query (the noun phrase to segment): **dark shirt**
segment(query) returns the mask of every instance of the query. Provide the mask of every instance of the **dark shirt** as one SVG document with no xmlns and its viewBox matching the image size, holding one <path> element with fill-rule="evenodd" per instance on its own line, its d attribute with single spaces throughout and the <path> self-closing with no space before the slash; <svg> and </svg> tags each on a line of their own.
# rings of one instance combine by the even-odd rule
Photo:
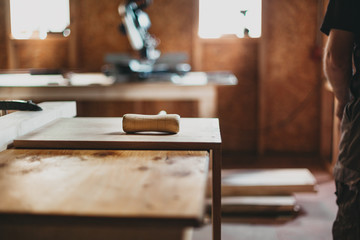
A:
<svg viewBox="0 0 360 240">
<path fill-rule="evenodd" d="M 321 28 L 321 31 L 327 35 L 329 35 L 331 29 L 335 29 L 348 31 L 354 33 L 355 38 L 354 51 L 354 61 L 356 69 L 352 83 L 353 88 L 351 92 L 352 92 L 355 97 L 360 97 L 360 47 L 360 0 L 330 0 L 328 6 Z"/>
<path fill-rule="evenodd" d="M 331 29 L 338 29 L 347 31 L 352 32 L 356 34 L 360 34 L 360 12 L 359 14 L 360 6 L 360 0 L 330 0 L 325 17 L 323 23 L 321 27 L 321 31 L 327 35 L 328 35 Z"/>
</svg>

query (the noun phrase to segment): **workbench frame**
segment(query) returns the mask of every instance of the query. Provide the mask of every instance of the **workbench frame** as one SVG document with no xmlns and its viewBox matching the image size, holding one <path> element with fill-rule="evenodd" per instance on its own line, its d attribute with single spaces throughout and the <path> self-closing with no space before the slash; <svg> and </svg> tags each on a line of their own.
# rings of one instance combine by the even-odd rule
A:
<svg viewBox="0 0 360 240">
<path fill-rule="evenodd" d="M 35 102 L 44 101 L 97 101 L 101 102 L 112 101 L 196 101 L 198 110 L 198 117 L 206 118 L 216 116 L 217 108 L 217 94 L 216 89 L 217 85 L 212 84 L 200 85 L 178 85 L 168 82 L 152 82 L 148 83 L 142 82 L 137 82 L 133 83 L 118 83 L 111 85 L 68 86 L 43 86 L 19 87 L 5 86 L 0 88 L 0 100 L 15 99 L 30 99 Z"/>
<path fill-rule="evenodd" d="M 127 134 L 118 131 L 122 128 L 122 118 L 79 118 L 63 118 L 27 135 L 18 138 L 14 140 L 14 147 L 19 148 L 54 149 L 58 148 L 65 149 L 96 149 L 119 150 L 175 150 L 198 151 L 208 151 L 210 156 L 212 176 L 212 210 L 211 214 L 212 222 L 212 234 L 214 240 L 221 240 L 221 178 L 222 158 L 221 139 L 219 121 L 217 118 L 180 118 L 180 132 L 177 134 L 164 135 L 144 134 Z"/>
</svg>

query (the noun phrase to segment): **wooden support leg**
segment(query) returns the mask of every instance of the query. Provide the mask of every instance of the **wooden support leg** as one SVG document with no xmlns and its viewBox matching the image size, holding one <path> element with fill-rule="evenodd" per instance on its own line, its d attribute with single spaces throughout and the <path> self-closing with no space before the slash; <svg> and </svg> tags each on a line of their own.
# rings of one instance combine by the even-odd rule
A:
<svg viewBox="0 0 360 240">
<path fill-rule="evenodd" d="M 221 160 L 222 162 L 221 155 L 221 148 L 217 149 L 213 149 L 212 152 L 212 226 L 212 230 L 213 240 L 220 240 L 221 238 Z"/>
</svg>

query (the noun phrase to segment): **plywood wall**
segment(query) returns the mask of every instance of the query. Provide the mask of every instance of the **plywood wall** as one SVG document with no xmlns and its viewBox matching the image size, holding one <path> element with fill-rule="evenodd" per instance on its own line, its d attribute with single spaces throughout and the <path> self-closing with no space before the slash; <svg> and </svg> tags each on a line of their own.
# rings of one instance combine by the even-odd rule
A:
<svg viewBox="0 0 360 240">
<path fill-rule="evenodd" d="M 6 11 L 7 7 L 6 6 L 6 2 L 5 0 L 1 0 L 0 3 L 0 48 L 0 69 L 6 69 L 7 67 L 8 56 L 7 51 L 7 39 L 6 20 L 6 15 L 7 17 Z"/>
<path fill-rule="evenodd" d="M 259 146 L 262 151 L 314 152 L 318 150 L 319 136 L 319 90 L 321 86 L 320 67 L 321 59 L 314 57 L 314 49 L 319 28 L 317 21 L 317 1 L 310 0 L 298 1 L 276 0 L 263 1 L 264 6 L 263 37 L 261 44 L 261 77 L 259 97 L 260 105 Z"/>
<path fill-rule="evenodd" d="M 79 3 L 76 11 L 77 19 L 76 25 L 77 29 L 76 35 L 78 39 L 77 48 L 78 58 L 78 66 L 81 70 L 90 71 L 100 71 L 104 63 L 104 58 L 107 53 L 112 53 L 117 52 L 122 53 L 137 54 L 132 50 L 127 37 L 123 35 L 118 31 L 118 27 L 121 22 L 120 16 L 117 11 L 120 0 L 114 0 L 100 1 L 94 0 L 75 0 Z M 181 0 L 173 1 L 157 0 L 145 10 L 151 19 L 152 25 L 149 32 L 161 41 L 157 48 L 164 53 L 171 52 L 185 52 L 191 56 L 192 43 L 193 15 L 192 17 L 193 5 L 193 1 L 189 0 Z"/>
<path fill-rule="evenodd" d="M 49 37 L 44 40 L 33 39 L 29 40 L 11 40 L 11 48 L 14 54 L 13 59 L 13 63 L 15 68 L 20 69 L 39 68 L 58 69 L 65 69 L 69 68 L 69 59 L 68 55 L 69 51 L 68 44 L 69 46 L 68 39 L 62 38 L 55 38 Z"/>
<path fill-rule="evenodd" d="M 225 149 L 237 150 L 249 152 L 256 152 L 257 148 L 257 106 L 258 64 L 258 40 L 254 39 L 230 39 L 220 42 L 216 40 L 201 41 L 201 70 L 206 71 L 222 71 L 224 70 L 233 72 L 238 78 L 238 86 L 227 86 L 219 87 L 218 92 L 218 111 Z"/>
<path fill-rule="evenodd" d="M 197 1 L 189 0 L 179 0 L 175 1 L 163 0 L 155 0 L 146 11 L 151 19 L 152 25 L 149 31 L 157 37 L 160 41 L 159 50 L 165 53 L 168 52 L 186 52 L 191 58 L 192 52 L 193 30 L 195 18 L 193 9 Z"/>
<path fill-rule="evenodd" d="M 152 5 L 146 10 L 153 24 L 149 31 L 162 41 L 158 47 L 163 53 L 172 52 L 187 52 L 195 71 L 231 70 L 238 78 L 240 84 L 229 87 L 218 87 L 218 114 L 221 126 L 224 150 L 267 153 L 271 152 L 318 153 L 320 137 L 321 62 L 319 58 L 314 57 L 314 49 L 318 32 L 318 2 L 313 0 L 294 1 L 284 0 L 263 0 L 263 36 L 259 39 L 215 40 L 207 41 L 199 40 L 196 33 L 197 19 L 197 0 L 154 0 Z M 82 71 L 100 71 L 104 64 L 104 58 L 107 53 L 120 52 L 133 53 L 126 37 L 120 34 L 117 28 L 121 21 L 117 11 L 120 0 L 71 0 L 72 29 L 73 33 L 68 41 L 69 54 L 61 56 L 68 59 L 56 61 L 66 66 L 75 67 Z M 4 35 L 0 31 L 0 52 L 4 51 Z M 0 53 L 0 67 L 4 69 L 5 54 Z M 21 66 L 30 67 L 22 57 Z M 3 8 L 1 4 L 7 0 L 0 0 L 0 14 Z M 29 51 L 22 49 L 21 51 L 30 55 Z M 0 28 L 3 23 L 0 17 Z"/>
<path fill-rule="evenodd" d="M 84 71 L 101 71 L 101 68 L 104 64 L 104 58 L 107 53 L 120 52 L 129 52 L 131 48 L 125 36 L 122 36 L 118 30 L 118 26 L 120 23 L 120 19 L 117 10 L 120 1 L 112 0 L 103 1 L 91 0 L 76 0 L 77 4 L 75 13 L 76 17 L 75 23 L 76 27 L 77 44 L 75 50 L 77 53 L 78 58 L 77 67 Z"/>
</svg>

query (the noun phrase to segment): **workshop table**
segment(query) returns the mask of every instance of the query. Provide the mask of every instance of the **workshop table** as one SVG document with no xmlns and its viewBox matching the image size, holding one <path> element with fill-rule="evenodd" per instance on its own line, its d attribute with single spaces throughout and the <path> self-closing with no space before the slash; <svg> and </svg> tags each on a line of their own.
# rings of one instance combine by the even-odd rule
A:
<svg viewBox="0 0 360 240">
<path fill-rule="evenodd" d="M 218 118 L 181 118 L 180 123 L 180 130 L 178 134 L 161 134 L 155 133 L 127 134 L 122 131 L 122 118 L 62 118 L 28 134 L 20 137 L 14 140 L 14 146 L 17 148 L 37 148 L 60 149 L 105 149 L 109 150 L 113 149 L 132 150 L 187 150 L 206 151 L 210 152 L 210 156 L 212 172 L 212 217 L 213 239 L 221 239 L 221 138 Z"/>
<path fill-rule="evenodd" d="M 232 86 L 237 84 L 237 79 L 231 72 L 215 72 L 211 73 L 197 72 L 190 72 L 179 78 L 177 82 L 171 81 L 152 80 L 121 82 L 115 82 L 111 77 L 107 77 L 101 73 L 91 73 L 71 74 L 70 79 L 65 79 L 60 75 L 33 75 L 24 73 L 18 74 L 0 74 L 0 99 L 30 99 L 35 102 L 50 101 L 75 101 L 79 102 L 96 101 L 104 103 L 108 101 L 193 101 L 197 103 L 198 117 L 208 118 L 217 116 L 217 86 Z"/>
<path fill-rule="evenodd" d="M 110 240 L 114 239 L 131 240 L 137 239 L 146 240 L 162 239 L 167 240 L 190 240 L 192 228 L 203 224 L 205 197 L 209 159 L 209 154 L 205 151 L 151 151 L 117 150 L 11 149 L 0 152 L 0 239 L 51 239 L 96 240 L 105 239 Z"/>
</svg>

